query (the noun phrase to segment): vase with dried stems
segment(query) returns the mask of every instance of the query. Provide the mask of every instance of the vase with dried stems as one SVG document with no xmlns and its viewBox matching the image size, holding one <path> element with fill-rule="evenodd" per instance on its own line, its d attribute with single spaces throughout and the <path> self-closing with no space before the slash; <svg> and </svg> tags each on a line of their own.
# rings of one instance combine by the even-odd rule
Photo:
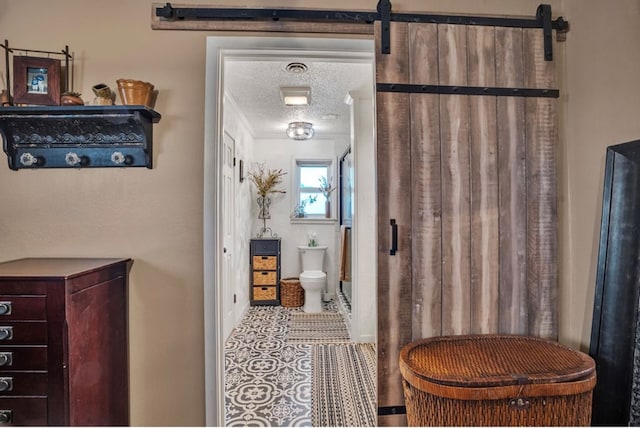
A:
<svg viewBox="0 0 640 428">
<path fill-rule="evenodd" d="M 269 195 L 276 193 L 283 194 L 287 192 L 278 187 L 282 182 L 282 177 L 287 174 L 281 169 L 267 169 L 263 163 L 256 163 L 248 173 L 249 180 L 254 183 L 258 195 L 257 200 L 259 208 L 258 218 L 263 220 L 263 225 L 256 237 L 261 238 L 269 237 L 274 238 L 278 236 L 269 228 L 266 225 L 266 220 L 271 218 L 269 210 L 271 202 Z"/>
<path fill-rule="evenodd" d="M 324 176 L 319 179 L 320 183 L 319 189 L 325 198 L 325 218 L 331 218 L 331 194 L 335 189 L 332 183 L 332 178 L 328 179 Z"/>
</svg>

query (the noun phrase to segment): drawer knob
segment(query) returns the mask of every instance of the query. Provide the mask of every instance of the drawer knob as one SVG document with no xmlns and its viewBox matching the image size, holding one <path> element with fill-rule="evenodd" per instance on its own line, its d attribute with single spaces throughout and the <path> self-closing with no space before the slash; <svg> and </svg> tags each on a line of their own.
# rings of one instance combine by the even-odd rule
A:
<svg viewBox="0 0 640 428">
<path fill-rule="evenodd" d="M 3 326 L 5 327 L 0 327 L 0 340 L 9 340 L 13 338 L 13 328 L 9 326 Z"/>
<path fill-rule="evenodd" d="M 0 366 L 11 366 L 12 364 L 12 352 L 0 352 Z"/>
<path fill-rule="evenodd" d="M 10 315 L 12 311 L 12 302 L 8 301 L 3 301 L 1 302 L 0 303 L 0 315 Z"/>
<path fill-rule="evenodd" d="M 0 424 L 4 424 L 11 423 L 12 421 L 12 410 L 8 410 L 4 409 L 0 411 Z"/>
<path fill-rule="evenodd" d="M 0 377 L 0 392 L 11 391 L 13 388 L 13 378 L 11 377 Z"/>
<path fill-rule="evenodd" d="M 114 164 L 119 165 L 123 164 L 125 163 L 127 159 L 125 155 L 121 152 L 117 151 L 113 152 L 111 156 L 111 160 Z"/>
<path fill-rule="evenodd" d="M 20 159 L 19 157 L 20 163 L 24 166 L 32 166 L 38 164 L 39 161 L 38 157 L 35 156 L 28 152 L 24 152 L 26 153 L 21 154 Z"/>
<path fill-rule="evenodd" d="M 65 157 L 65 161 L 68 165 L 73 166 L 81 166 L 83 160 L 81 156 L 74 152 L 68 152 Z"/>
</svg>

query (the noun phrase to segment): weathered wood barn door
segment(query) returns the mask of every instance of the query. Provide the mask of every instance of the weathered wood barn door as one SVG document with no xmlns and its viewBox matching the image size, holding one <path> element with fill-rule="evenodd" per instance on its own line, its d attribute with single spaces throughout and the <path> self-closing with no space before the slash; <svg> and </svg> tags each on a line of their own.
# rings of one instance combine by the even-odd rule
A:
<svg viewBox="0 0 640 428">
<path fill-rule="evenodd" d="M 557 337 L 556 295 L 557 283 L 556 182 L 556 91 L 526 91 L 525 88 L 550 89 L 555 85 L 554 62 L 544 60 L 543 30 L 487 26 L 390 22 L 390 54 L 381 53 L 381 25 L 377 21 L 376 28 L 378 243 L 378 407 L 380 425 L 403 423 L 403 397 L 398 362 L 400 347 L 415 339 L 446 334 L 497 333 L 528 334 L 548 338 Z"/>
</svg>

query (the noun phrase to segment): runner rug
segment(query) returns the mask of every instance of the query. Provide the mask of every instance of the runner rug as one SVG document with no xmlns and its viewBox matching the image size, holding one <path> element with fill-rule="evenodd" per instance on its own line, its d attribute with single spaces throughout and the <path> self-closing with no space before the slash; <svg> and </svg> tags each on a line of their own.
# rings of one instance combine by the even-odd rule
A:
<svg viewBox="0 0 640 428">
<path fill-rule="evenodd" d="M 287 340 L 294 343 L 322 343 L 345 342 L 349 341 L 350 337 L 342 315 L 338 313 L 324 313 L 312 314 L 292 312 L 290 316 Z"/>
<path fill-rule="evenodd" d="M 347 344 L 321 344 L 313 345 L 312 354 L 312 424 L 316 427 L 356 426 L 376 426 L 376 387 L 375 383 L 376 369 L 376 358 L 374 345 L 369 343 L 351 343 Z"/>
</svg>

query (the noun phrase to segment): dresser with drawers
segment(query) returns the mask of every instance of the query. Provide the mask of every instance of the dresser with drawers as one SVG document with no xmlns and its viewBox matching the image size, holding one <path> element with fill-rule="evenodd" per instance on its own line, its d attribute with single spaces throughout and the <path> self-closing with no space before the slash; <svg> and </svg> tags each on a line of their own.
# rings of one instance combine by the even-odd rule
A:
<svg viewBox="0 0 640 428">
<path fill-rule="evenodd" d="M 281 253 L 281 243 L 280 239 L 252 239 L 250 243 L 250 257 L 251 269 L 250 302 L 252 306 L 257 305 L 276 305 L 280 304 L 280 275 Z"/>
<path fill-rule="evenodd" d="M 128 259 L 112 259 L 28 258 L 0 263 L 0 425 L 64 425 L 69 426 L 108 425 L 129 425 L 128 346 L 128 329 L 127 312 L 128 274 L 132 261 Z"/>
</svg>

